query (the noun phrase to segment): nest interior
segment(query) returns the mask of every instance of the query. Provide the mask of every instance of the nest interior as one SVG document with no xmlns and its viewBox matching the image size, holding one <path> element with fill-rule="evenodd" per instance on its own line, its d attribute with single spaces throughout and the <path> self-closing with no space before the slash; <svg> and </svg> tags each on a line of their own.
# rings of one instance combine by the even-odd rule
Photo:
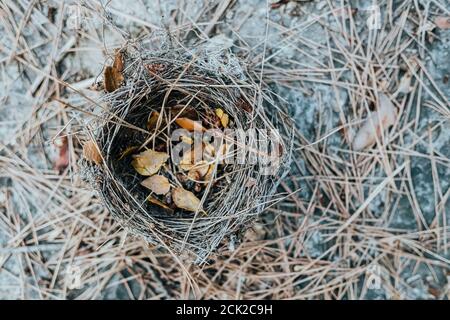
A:
<svg viewBox="0 0 450 320">
<path fill-rule="evenodd" d="M 244 70 L 240 61 L 228 51 L 218 50 L 214 51 L 199 44 L 187 51 L 184 47 L 154 50 L 141 45 L 125 45 L 120 51 L 123 61 L 123 82 L 115 91 L 104 94 L 103 100 L 108 109 L 94 123 L 94 138 L 104 159 L 102 164 L 98 165 L 84 161 L 88 179 L 99 193 L 102 200 L 114 217 L 126 228 L 134 234 L 145 237 L 150 243 L 159 244 L 177 253 L 192 253 L 197 262 L 203 261 L 226 239 L 235 239 L 250 226 L 253 219 L 275 200 L 273 196 L 281 179 L 287 173 L 290 164 L 292 124 L 276 104 L 268 89 L 261 88 Z M 150 192 L 139 183 L 144 179 L 130 165 L 133 155 L 129 150 L 142 151 L 149 148 L 171 154 L 173 143 L 170 138 L 174 118 L 185 113 L 206 127 L 214 127 L 214 110 L 220 106 L 230 118 L 229 129 L 265 131 L 270 130 L 278 134 L 278 165 L 268 171 L 259 163 L 224 163 L 216 165 L 213 178 L 196 193 L 202 201 L 203 213 L 163 207 L 147 201 Z M 154 112 L 162 113 L 166 126 L 162 125 L 153 130 L 148 129 L 149 116 Z M 177 178 L 177 167 L 170 163 L 163 174 L 175 185 L 181 183 Z"/>
</svg>

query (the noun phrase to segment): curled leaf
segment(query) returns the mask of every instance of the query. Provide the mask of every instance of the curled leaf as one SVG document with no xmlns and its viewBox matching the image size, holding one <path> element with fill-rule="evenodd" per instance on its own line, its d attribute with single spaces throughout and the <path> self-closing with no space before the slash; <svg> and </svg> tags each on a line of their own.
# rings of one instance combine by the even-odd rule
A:
<svg viewBox="0 0 450 320">
<path fill-rule="evenodd" d="M 101 164 L 103 160 L 100 152 L 97 145 L 94 141 L 90 140 L 83 145 L 83 154 L 84 158 L 91 162 L 93 162 L 99 165 Z"/>
<path fill-rule="evenodd" d="M 172 190 L 172 198 L 174 203 L 177 207 L 188 211 L 195 212 L 200 210 L 200 200 L 191 192 L 180 187 L 178 187 Z"/>
<path fill-rule="evenodd" d="M 175 122 L 181 127 L 189 131 L 205 131 L 205 129 L 202 125 L 201 122 L 192 120 L 188 118 L 186 118 L 182 117 L 184 118 L 179 118 L 175 119 Z"/>
<path fill-rule="evenodd" d="M 169 157 L 167 153 L 159 152 L 150 149 L 143 152 L 133 156 L 132 165 L 139 174 L 146 176 L 150 176 L 158 172 L 162 165 L 166 162 Z"/>
<path fill-rule="evenodd" d="M 396 119 L 396 111 L 395 107 L 389 98 L 385 94 L 381 93 L 379 95 L 379 107 L 377 111 L 372 113 L 368 119 L 365 122 L 356 135 L 353 141 L 353 149 L 356 151 L 360 151 L 373 144 L 383 131 L 385 129 L 394 124 Z"/>
<path fill-rule="evenodd" d="M 170 184 L 167 178 L 161 175 L 154 175 L 150 177 L 141 182 L 141 186 L 142 185 L 158 195 L 163 195 L 169 192 L 170 190 Z"/>
</svg>

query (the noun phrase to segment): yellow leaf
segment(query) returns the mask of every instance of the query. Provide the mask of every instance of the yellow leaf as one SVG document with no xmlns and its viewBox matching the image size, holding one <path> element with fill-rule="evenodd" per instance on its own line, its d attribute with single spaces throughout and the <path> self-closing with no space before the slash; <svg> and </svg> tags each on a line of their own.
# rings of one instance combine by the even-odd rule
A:
<svg viewBox="0 0 450 320">
<path fill-rule="evenodd" d="M 91 140 L 86 142 L 83 146 L 83 156 L 89 161 L 94 162 L 98 165 L 100 165 L 103 161 L 101 154 L 98 148 L 98 147 L 94 141 Z"/>
<path fill-rule="evenodd" d="M 150 177 L 141 182 L 141 186 L 142 185 L 158 195 L 163 195 L 169 192 L 170 190 L 170 184 L 167 178 L 161 175 L 154 175 Z"/>
<path fill-rule="evenodd" d="M 205 131 L 205 129 L 199 121 L 195 121 L 188 118 L 178 118 L 174 121 L 181 127 L 189 131 Z"/>
<path fill-rule="evenodd" d="M 224 113 L 223 109 L 219 108 L 215 109 L 215 111 L 216 115 L 220 118 L 223 118 L 221 117 L 225 114 Z"/>
<path fill-rule="evenodd" d="M 225 113 L 222 108 L 217 108 L 215 111 L 216 114 L 219 118 L 221 123 L 224 128 L 227 128 L 229 123 L 229 118 L 228 114 Z"/>
<path fill-rule="evenodd" d="M 168 154 L 163 152 L 158 152 L 150 149 L 143 152 L 133 156 L 132 165 L 139 174 L 146 176 L 150 176 L 156 173 L 167 160 L 169 158 Z"/>
<path fill-rule="evenodd" d="M 172 190 L 172 198 L 174 203 L 177 207 L 188 211 L 195 212 L 200 210 L 200 200 L 191 192 L 184 189 L 180 187 L 178 187 Z"/>
</svg>

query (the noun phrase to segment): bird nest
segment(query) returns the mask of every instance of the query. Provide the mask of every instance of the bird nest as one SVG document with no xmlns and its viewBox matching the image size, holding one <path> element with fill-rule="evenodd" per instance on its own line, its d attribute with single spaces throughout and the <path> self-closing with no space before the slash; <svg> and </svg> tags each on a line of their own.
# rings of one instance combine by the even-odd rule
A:
<svg viewBox="0 0 450 320">
<path fill-rule="evenodd" d="M 126 46 L 116 51 L 113 64 L 105 68 L 104 77 L 103 113 L 90 124 L 90 140 L 84 144 L 83 172 L 115 219 L 131 232 L 144 237 L 148 242 L 161 245 L 175 253 L 192 253 L 197 262 L 203 262 L 219 245 L 227 242 L 232 245 L 251 225 L 252 220 L 268 206 L 278 200 L 274 196 L 279 182 L 289 169 L 292 144 L 292 124 L 275 103 L 273 95 L 263 84 L 254 82 L 230 50 L 211 49 L 208 44 L 201 44 L 189 49 L 182 47 L 156 50 L 140 43 Z"/>
</svg>

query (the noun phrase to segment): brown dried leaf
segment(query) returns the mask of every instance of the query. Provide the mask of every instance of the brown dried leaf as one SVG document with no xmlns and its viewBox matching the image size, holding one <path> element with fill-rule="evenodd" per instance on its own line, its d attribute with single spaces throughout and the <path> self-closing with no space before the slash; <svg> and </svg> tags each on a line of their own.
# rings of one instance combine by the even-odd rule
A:
<svg viewBox="0 0 450 320">
<path fill-rule="evenodd" d="M 98 164 L 96 165 L 100 165 L 103 161 L 100 151 L 97 145 L 94 141 L 90 140 L 83 145 L 83 154 L 84 158 L 91 162 Z"/>
<path fill-rule="evenodd" d="M 69 163 L 68 140 L 66 136 L 59 138 L 59 140 L 55 141 L 55 145 L 58 147 L 59 151 L 58 157 L 55 163 L 55 168 L 60 174 L 66 169 L 69 164 Z"/>
<path fill-rule="evenodd" d="M 121 160 L 132 153 L 139 148 L 137 147 L 139 146 L 128 146 L 125 150 L 121 152 L 119 157 L 118 160 Z"/>
<path fill-rule="evenodd" d="M 121 73 L 123 71 L 124 67 L 123 57 L 122 54 L 119 49 L 116 49 L 115 54 L 113 65 L 112 67 L 116 69 L 117 71 Z"/>
<path fill-rule="evenodd" d="M 205 129 L 200 122 L 192 120 L 188 118 L 178 118 L 174 121 L 181 127 L 189 131 L 205 131 Z"/>
<path fill-rule="evenodd" d="M 104 86 L 106 91 L 109 92 L 113 92 L 119 88 L 122 83 L 124 79 L 122 73 L 115 68 L 111 66 L 107 66 L 104 71 Z"/>
<path fill-rule="evenodd" d="M 180 187 L 178 187 L 172 190 L 172 198 L 174 203 L 177 207 L 188 211 L 195 212 L 199 210 L 200 210 L 200 200 L 191 192 L 184 189 Z"/>
<path fill-rule="evenodd" d="M 157 122 L 160 116 L 160 113 L 156 111 L 152 111 L 149 118 L 147 122 L 147 128 L 148 130 L 152 130 L 156 128 Z"/>
<path fill-rule="evenodd" d="M 188 175 L 188 179 L 189 179 L 193 181 L 199 181 L 200 179 L 200 175 L 198 171 L 193 169 L 191 169 L 190 171 L 189 169 Z"/>
<path fill-rule="evenodd" d="M 150 149 L 143 152 L 133 156 L 132 165 L 139 174 L 146 176 L 150 176 L 158 172 L 162 165 L 166 162 L 169 157 L 167 153 L 159 152 Z"/>
<path fill-rule="evenodd" d="M 450 17 L 440 16 L 435 19 L 435 24 L 438 28 L 443 29 L 450 29 Z"/>
<path fill-rule="evenodd" d="M 170 185 L 169 180 L 165 177 L 161 175 L 154 175 L 150 177 L 141 182 L 141 185 L 147 188 L 153 192 L 158 195 L 163 195 L 169 192 L 170 190 Z"/>
<path fill-rule="evenodd" d="M 148 199 L 149 202 L 153 204 L 157 205 L 163 208 L 172 212 L 174 211 L 168 206 L 159 200 L 151 196 L 149 196 Z"/>
</svg>

